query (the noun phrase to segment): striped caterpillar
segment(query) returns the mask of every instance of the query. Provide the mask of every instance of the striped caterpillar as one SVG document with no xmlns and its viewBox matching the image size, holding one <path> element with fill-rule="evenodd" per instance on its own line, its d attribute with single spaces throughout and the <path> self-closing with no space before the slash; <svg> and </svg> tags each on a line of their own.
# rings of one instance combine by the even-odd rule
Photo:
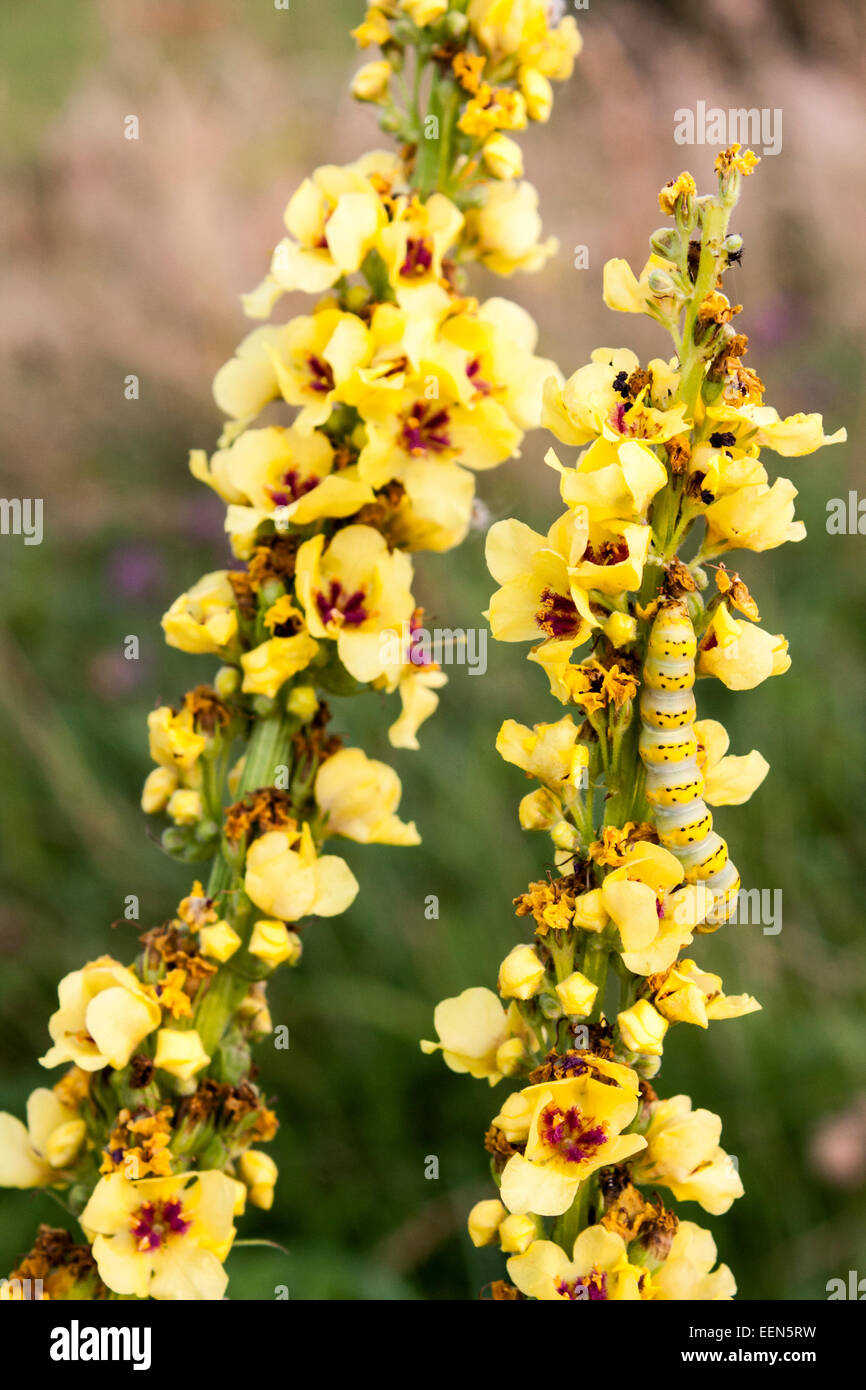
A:
<svg viewBox="0 0 866 1390">
<path fill-rule="evenodd" d="M 639 752 L 646 769 L 646 797 L 654 813 L 660 841 L 681 862 L 687 883 L 704 884 L 714 895 L 713 904 L 705 919 L 708 926 L 722 925 L 734 911 L 741 879 L 729 856 L 726 842 L 713 829 L 712 815 L 702 798 L 704 779 L 698 763 L 698 741 L 693 727 L 696 709 L 694 693 L 696 636 L 685 604 L 677 600 L 662 607 L 655 618 L 649 635 L 639 706 L 641 722 Z"/>
</svg>

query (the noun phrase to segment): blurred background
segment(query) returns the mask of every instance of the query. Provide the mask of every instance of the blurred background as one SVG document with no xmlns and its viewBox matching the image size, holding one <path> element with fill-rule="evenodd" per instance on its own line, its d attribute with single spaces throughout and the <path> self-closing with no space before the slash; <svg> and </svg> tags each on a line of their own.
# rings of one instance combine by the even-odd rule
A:
<svg viewBox="0 0 866 1390">
<path fill-rule="evenodd" d="M 347 30 L 361 18 L 360 0 L 292 0 L 287 12 L 264 0 L 44 0 L 0 9 L 2 163 L 1 495 L 45 498 L 44 544 L 0 540 L 0 870 L 0 1107 L 18 1112 L 36 1084 L 59 976 L 105 950 L 130 959 L 135 935 L 120 919 L 126 894 L 138 894 L 145 925 L 168 917 L 191 878 L 152 844 L 137 799 L 148 764 L 145 714 L 211 671 L 163 645 L 158 620 L 176 593 L 226 559 L 220 503 L 187 475 L 188 447 L 212 448 L 220 428 L 209 381 L 247 329 L 237 297 L 263 274 L 289 194 L 316 164 L 347 161 L 384 140 L 346 92 L 358 60 Z M 578 18 L 586 43 L 572 83 L 558 89 L 552 122 L 527 134 L 526 164 L 561 252 L 541 275 L 502 282 L 478 275 L 476 293 L 507 293 L 535 313 L 544 351 L 571 373 L 595 346 L 632 346 L 646 359 L 669 349 L 649 322 L 608 312 L 601 301 L 601 267 L 611 255 L 642 265 L 662 183 L 687 167 L 710 190 L 715 150 L 675 145 L 673 111 L 686 105 L 783 108 L 783 148 L 748 181 L 736 220 L 747 250 L 733 281 L 756 368 L 779 412 L 822 410 L 828 430 L 847 424 L 850 443 L 802 460 L 766 459 L 795 478 L 808 541 L 741 563 L 768 629 L 790 637 L 792 672 L 741 696 L 703 682 L 701 712 L 725 720 L 735 753 L 761 748 L 773 773 L 749 806 L 719 814 L 746 886 L 783 889 L 783 932 L 733 926 L 698 941 L 700 963 L 763 1001 L 763 1012 L 738 1023 L 678 1030 L 664 1065 L 664 1093 L 683 1090 L 724 1117 L 724 1146 L 737 1155 L 748 1195 L 711 1227 L 746 1299 L 824 1298 L 827 1279 L 866 1272 L 866 947 L 864 943 L 864 536 L 826 534 L 827 502 L 859 487 L 864 408 L 864 38 L 857 0 L 595 0 Z M 290 1051 L 260 1050 L 263 1083 L 278 1097 L 282 1127 L 273 1150 L 282 1172 L 274 1212 L 246 1220 L 243 1234 L 273 1237 L 288 1250 L 238 1249 L 230 1258 L 233 1298 L 270 1299 L 280 1284 L 296 1299 L 471 1298 L 503 1269 L 497 1253 L 470 1248 L 464 1218 L 473 1200 L 490 1194 L 481 1137 L 501 1096 L 420 1054 L 435 1002 L 472 984 L 494 984 L 499 961 L 521 935 L 510 899 L 545 868 L 545 841 L 522 834 L 515 818 L 523 775 L 499 762 L 492 745 L 501 719 L 557 719 L 560 710 L 521 647 L 491 645 L 483 680 L 455 666 L 438 714 L 423 730 L 421 752 L 392 754 L 384 733 L 392 713 L 372 695 L 337 708 L 337 727 L 399 767 L 405 813 L 425 835 L 421 850 L 347 847 L 363 889 L 350 913 L 307 933 L 304 965 L 271 985 L 272 1016 L 292 1030 Z M 432 626 L 477 626 L 491 588 L 477 530 L 455 555 L 418 557 L 418 594 Z M 516 514 L 546 529 L 557 501 L 541 433 L 527 439 L 522 458 L 479 480 L 492 519 Z M 65 1220 L 49 1194 L 0 1193 L 0 1272 L 29 1248 L 37 1222 Z M 439 895 L 439 921 L 424 920 L 426 895 Z M 140 377 L 140 400 L 124 399 L 126 375 Z M 124 660 L 123 640 L 138 635 L 140 660 Z M 140 140 L 122 138 L 128 114 L 139 117 Z M 589 269 L 572 268 L 577 245 L 588 247 Z M 439 1180 L 424 1177 L 429 1155 L 439 1158 Z"/>
</svg>

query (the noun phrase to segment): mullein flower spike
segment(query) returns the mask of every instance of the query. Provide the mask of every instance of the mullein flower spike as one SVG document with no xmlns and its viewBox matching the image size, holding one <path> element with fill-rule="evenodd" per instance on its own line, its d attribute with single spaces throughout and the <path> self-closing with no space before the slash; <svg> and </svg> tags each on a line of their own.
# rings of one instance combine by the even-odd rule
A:
<svg viewBox="0 0 866 1390">
<path fill-rule="evenodd" d="M 537 330 L 528 313 L 502 297 L 480 303 L 466 294 L 466 265 L 476 261 L 501 274 L 540 267 L 556 246 L 542 237 L 535 190 L 524 180 L 516 131 L 550 116 L 552 81 L 568 78 L 581 43 L 573 19 L 555 20 L 542 0 L 513 5 L 483 0 L 381 0 L 354 33 L 360 48 L 381 50 L 354 78 L 355 96 L 380 107 L 380 124 L 401 146 L 316 170 L 291 196 L 267 276 L 243 301 L 248 317 L 265 321 L 286 291 L 313 295 L 310 311 L 281 323 L 258 323 L 216 375 L 213 395 L 227 420 L 215 454 L 193 450 L 190 471 L 224 500 L 233 566 L 205 575 L 171 605 L 162 622 L 169 645 L 217 661 L 211 680 L 148 716 L 152 772 L 141 796 L 144 811 L 163 818 L 162 847 L 185 863 L 213 861 L 207 883 L 195 881 L 169 922 L 145 933 L 132 966 L 102 956 L 62 980 L 43 1065 L 68 1067 L 58 1084 L 30 1096 L 27 1123 L 0 1115 L 0 1184 L 52 1187 L 80 1221 L 86 1244 L 45 1228 L 18 1272 L 39 1277 L 45 1296 L 220 1299 L 228 1286 L 224 1265 L 245 1203 L 270 1208 L 277 1173 L 265 1151 L 278 1123 L 253 1078 L 251 1047 L 271 1030 L 264 988 L 279 964 L 297 965 L 307 919 L 339 915 L 351 905 L 359 885 L 341 855 L 321 852 L 327 838 L 410 846 L 420 842 L 416 826 L 398 816 L 401 787 L 396 771 L 329 733 L 326 699 L 372 690 L 399 694 L 401 711 L 388 730 L 394 748 L 417 748 L 417 729 L 435 710 L 446 675 L 419 652 L 415 639 L 423 617 L 413 598 L 413 551 L 446 551 L 463 541 L 473 513 L 474 475 L 518 453 L 524 433 L 540 424 L 542 385 L 558 369 L 535 353 Z"/>
<path fill-rule="evenodd" d="M 497 1083 L 506 1077 L 519 1083 L 492 1118 L 485 1142 L 499 1195 L 479 1202 L 469 1215 L 469 1236 L 477 1247 L 499 1241 L 509 1277 L 492 1285 L 496 1299 L 732 1299 L 737 1288 L 709 1233 L 662 1203 L 657 1190 L 719 1216 L 744 1192 L 735 1163 L 721 1146 L 721 1120 L 683 1095 L 660 1099 L 653 1086 L 672 1027 L 742 1017 L 761 1006 L 749 995 L 733 995 L 690 954 L 694 942 L 733 917 L 740 880 L 709 808 L 745 803 L 770 770 L 759 752 L 729 756 L 727 732 L 717 720 L 696 718 L 695 677 L 716 677 L 733 690 L 750 689 L 790 666 L 786 639 L 760 628 L 757 602 L 724 559 L 732 549 L 763 551 L 806 535 L 794 512 L 795 486 L 785 478 L 770 483 L 760 450 L 793 457 L 845 439 L 844 429 L 826 438 L 820 415 L 780 416 L 765 402 L 761 379 L 743 362 L 749 339 L 732 322 L 741 309 L 724 294 L 725 274 L 743 248 L 728 222 L 756 157 L 735 145 L 718 157 L 718 192 L 700 197 L 688 172 L 661 190 L 660 208 L 673 221 L 651 237 L 651 254 L 639 277 L 617 259 L 604 269 L 604 299 L 611 309 L 648 315 L 671 333 L 675 354 L 642 365 L 629 349 L 601 349 L 563 385 L 552 376 L 545 385 L 543 422 L 559 441 L 580 451 L 570 466 L 549 451 L 566 509 L 543 536 L 518 520 L 500 521 L 489 532 L 487 559 L 497 585 L 487 616 L 496 639 L 533 642 L 528 658 L 546 671 L 553 695 L 569 709 L 559 720 L 531 728 L 506 720 L 496 750 L 540 785 L 520 801 L 520 824 L 550 834 L 557 869 L 515 898 L 516 915 L 533 919 L 534 943 L 515 946 L 501 966 L 498 993 L 476 987 L 440 1004 L 433 1015 L 440 1049 L 449 1068 Z"/>
</svg>

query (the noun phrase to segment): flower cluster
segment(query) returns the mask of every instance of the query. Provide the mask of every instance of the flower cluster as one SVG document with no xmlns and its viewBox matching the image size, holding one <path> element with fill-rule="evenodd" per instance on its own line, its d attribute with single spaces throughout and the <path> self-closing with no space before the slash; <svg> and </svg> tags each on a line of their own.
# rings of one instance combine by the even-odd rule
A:
<svg viewBox="0 0 866 1390">
<path fill-rule="evenodd" d="M 762 551 L 806 535 L 794 512 L 795 486 L 785 477 L 770 482 L 761 451 L 793 457 L 845 439 L 844 430 L 826 438 L 820 415 L 781 416 L 764 402 L 764 386 L 744 360 L 749 340 L 733 322 L 741 309 L 724 292 L 726 273 L 743 252 L 728 222 L 756 158 L 734 145 L 717 159 L 718 192 L 700 197 L 688 172 L 662 189 L 659 205 L 672 222 L 652 235 L 650 258 L 638 277 L 620 260 L 605 266 L 604 293 L 609 308 L 646 314 L 671 332 L 675 354 L 642 365 L 629 349 L 601 349 L 563 385 L 553 377 L 545 385 L 544 422 L 560 442 L 579 451 L 570 465 L 549 452 L 566 510 L 543 536 L 516 519 L 497 523 L 488 536 L 488 564 L 498 586 L 487 613 L 495 638 L 526 643 L 567 713 L 532 728 L 506 720 L 496 749 L 537 784 L 520 802 L 520 825 L 550 835 L 556 869 L 515 898 L 516 914 L 533 920 L 534 940 L 516 945 L 501 964 L 497 993 L 476 987 L 437 1006 L 438 1044 L 449 1068 L 497 1083 L 505 1076 L 520 1081 L 493 1118 L 485 1141 L 499 1195 L 473 1207 L 468 1228 L 476 1246 L 499 1241 L 511 1281 L 493 1284 L 493 1297 L 551 1299 L 730 1299 L 736 1286 L 709 1233 L 661 1203 L 657 1188 L 719 1216 L 744 1192 L 736 1165 L 721 1145 L 721 1119 L 682 1095 L 660 1100 L 653 1087 L 669 1029 L 746 1016 L 761 1006 L 749 995 L 726 995 L 721 978 L 705 970 L 688 948 L 733 916 L 740 880 L 708 808 L 745 803 L 765 778 L 769 766 L 759 752 L 729 756 L 727 730 L 716 720 L 696 719 L 694 677 L 715 677 L 734 690 L 750 689 L 790 666 L 786 639 L 761 628 L 757 602 L 723 558 L 736 549 Z"/>
<path fill-rule="evenodd" d="M 215 661 L 212 679 L 148 716 L 152 769 L 141 794 L 143 811 L 162 820 L 161 847 L 186 864 L 213 860 L 206 885 L 196 880 L 168 922 L 145 932 L 131 966 L 104 955 L 63 979 L 43 1066 L 67 1068 L 57 1084 L 30 1096 L 26 1123 L 0 1116 L 0 1184 L 54 1189 L 80 1223 L 89 1245 L 68 1250 L 62 1233 L 46 1229 L 20 1269 L 38 1270 L 46 1296 L 218 1299 L 227 1287 L 224 1263 L 245 1203 L 269 1209 L 278 1172 L 262 1145 L 275 1136 L 276 1120 L 256 1082 L 250 1049 L 271 1030 L 265 982 L 281 964 L 298 964 L 306 920 L 339 915 L 353 903 L 359 884 L 341 855 L 322 852 L 327 839 L 415 846 L 419 832 L 398 814 L 402 786 L 396 772 L 330 732 L 327 697 L 399 691 L 400 711 L 388 731 L 394 748 L 417 748 L 417 729 L 436 707 L 445 676 L 415 642 L 423 617 L 412 594 L 414 551 L 446 551 L 464 539 L 473 513 L 474 475 L 517 454 L 525 431 L 540 425 L 543 383 L 557 368 L 535 354 L 537 329 L 526 311 L 500 297 L 481 304 L 467 295 L 461 260 L 479 260 L 501 273 L 538 267 L 553 248 L 541 242 L 534 189 L 519 180 L 519 149 L 503 134 L 549 114 L 549 79 L 567 77 L 580 42 L 573 21 L 551 27 L 543 4 L 406 3 L 374 5 L 356 36 L 362 48 L 378 42 L 389 76 L 414 61 L 414 95 L 400 119 L 383 75 L 361 70 L 354 94 L 382 105 L 382 127 L 401 140 L 401 152 L 374 151 L 347 165 L 321 167 L 293 193 L 267 276 L 243 301 L 249 318 L 267 320 L 284 292 L 314 295 L 309 311 L 280 323 L 258 323 L 216 375 L 213 397 L 227 419 L 216 452 L 192 451 L 190 472 L 224 500 L 232 563 L 199 579 L 171 605 L 161 624 L 170 646 Z"/>
</svg>

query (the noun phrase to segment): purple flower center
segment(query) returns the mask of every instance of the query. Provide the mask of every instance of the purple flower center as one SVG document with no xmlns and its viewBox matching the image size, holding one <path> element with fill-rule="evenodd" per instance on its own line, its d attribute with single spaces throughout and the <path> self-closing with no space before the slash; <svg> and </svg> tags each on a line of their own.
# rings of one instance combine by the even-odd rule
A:
<svg viewBox="0 0 866 1390">
<path fill-rule="evenodd" d="M 608 1299 L 607 1282 L 607 1273 L 594 1270 L 588 1275 L 571 1281 L 559 1280 L 555 1286 L 558 1293 L 571 1301 L 603 1301 Z"/>
<path fill-rule="evenodd" d="M 326 625 L 334 622 L 338 615 L 341 615 L 341 626 L 357 627 L 369 616 L 364 608 L 365 590 L 359 589 L 351 594 L 347 594 L 338 580 L 331 580 L 327 592 L 317 591 L 315 595 L 315 601 L 322 622 Z"/>
<path fill-rule="evenodd" d="M 480 376 L 480 368 L 481 364 L 479 358 L 475 358 L 471 362 L 467 364 L 466 373 L 476 392 L 482 395 L 488 395 L 492 392 L 493 388 L 492 384 Z"/>
<path fill-rule="evenodd" d="M 446 428 L 451 420 L 447 409 L 441 409 L 431 413 L 431 404 L 418 402 L 414 405 L 410 413 L 405 417 L 401 435 L 401 442 L 406 451 L 414 455 L 420 455 L 429 452 L 441 452 L 450 448 L 450 439 Z"/>
<path fill-rule="evenodd" d="M 137 1243 L 138 1250 L 142 1252 L 161 1249 L 171 1235 L 183 1235 L 189 1228 L 192 1221 L 184 1216 L 181 1201 L 174 1199 L 162 1202 L 144 1203 L 133 1215 L 131 1232 Z"/>
<path fill-rule="evenodd" d="M 575 604 L 571 597 L 547 588 L 541 592 L 541 606 L 536 614 L 536 622 L 539 628 L 551 638 L 562 638 L 578 635 L 581 623 Z"/>
<path fill-rule="evenodd" d="M 421 279 L 430 272 L 433 262 L 432 248 L 426 238 L 420 238 L 409 238 L 407 242 L 405 259 L 400 268 L 400 276 L 409 279 Z"/>
<path fill-rule="evenodd" d="M 301 479 L 297 469 L 289 469 L 282 476 L 282 487 L 268 489 L 275 506 L 286 506 L 312 490 L 318 485 L 320 480 L 315 477 Z"/>
<path fill-rule="evenodd" d="M 572 1106 L 565 1110 L 555 1104 L 550 1104 L 542 1111 L 539 1122 L 539 1136 L 545 1147 L 553 1150 L 570 1163 L 581 1164 L 594 1157 L 595 1153 L 606 1141 L 606 1130 L 603 1124 L 585 1116 L 579 1107 Z"/>
<path fill-rule="evenodd" d="M 310 354 L 307 359 L 307 363 L 310 374 L 310 380 L 308 384 L 311 390 L 324 394 L 333 390 L 334 386 L 333 371 L 329 364 L 315 354 Z"/>
</svg>

